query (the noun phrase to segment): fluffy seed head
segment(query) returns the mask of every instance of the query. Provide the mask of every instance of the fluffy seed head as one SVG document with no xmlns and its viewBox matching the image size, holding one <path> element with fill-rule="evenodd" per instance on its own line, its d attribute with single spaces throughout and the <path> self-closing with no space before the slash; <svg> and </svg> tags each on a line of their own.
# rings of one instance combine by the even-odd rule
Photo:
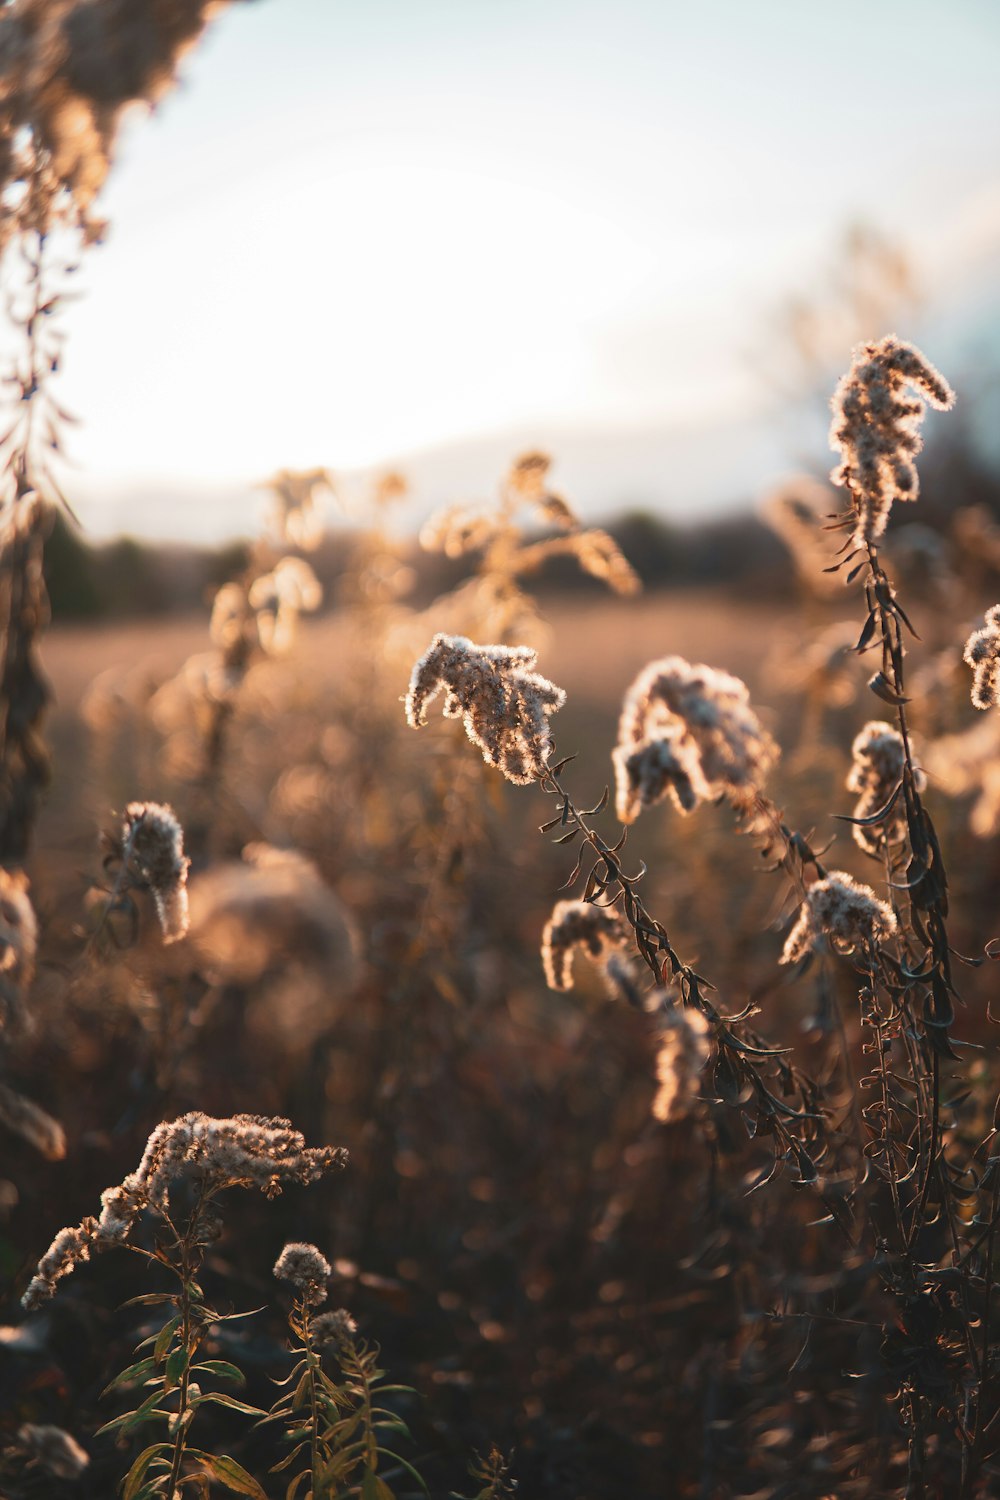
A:
<svg viewBox="0 0 1000 1500">
<path fill-rule="evenodd" d="M 611 951 L 621 949 L 627 940 L 628 929 L 623 919 L 616 910 L 576 899 L 557 902 L 543 933 L 541 955 L 548 988 L 566 991 L 573 987 L 572 968 L 574 953 L 580 947 L 596 964 L 601 964 Z"/>
<path fill-rule="evenodd" d="M 836 871 L 809 887 L 794 925 L 787 938 L 780 962 L 784 964 L 798 962 L 825 940 L 838 952 L 845 953 L 869 949 L 893 935 L 897 929 L 896 917 L 891 908 L 877 897 L 871 888 L 856 881 L 846 872 Z"/>
<path fill-rule="evenodd" d="M 710 1036 L 708 1022 L 699 1010 L 674 1006 L 660 1014 L 658 1019 L 662 1027 L 656 1065 L 656 1074 L 659 1087 L 652 1106 L 653 1115 L 666 1124 L 681 1119 L 687 1114 L 698 1093 L 701 1075 L 710 1053 Z"/>
<path fill-rule="evenodd" d="M 869 818 L 884 808 L 895 793 L 895 800 L 889 813 L 880 823 L 867 826 L 854 824 L 853 835 L 856 842 L 866 853 L 880 857 L 886 844 L 899 844 L 906 836 L 905 802 L 897 790 L 903 776 L 905 761 L 905 746 L 900 732 L 890 724 L 871 720 L 857 735 L 852 746 L 852 764 L 846 780 L 847 789 L 860 794 L 852 815 L 856 818 Z M 918 792 L 923 790 L 926 780 L 924 773 L 917 769 L 914 778 Z"/>
<path fill-rule="evenodd" d="M 346 1309 L 341 1308 L 320 1314 L 311 1322 L 311 1332 L 314 1344 L 319 1348 L 331 1347 L 336 1353 L 347 1352 L 352 1346 L 357 1330 L 357 1325 L 354 1319 Z"/>
<path fill-rule="evenodd" d="M 916 500 L 919 482 L 913 460 L 922 448 L 920 428 L 927 405 L 945 411 L 954 404 L 954 394 L 942 376 L 914 346 L 890 335 L 877 342 L 862 344 L 855 349 L 851 366 L 838 385 L 831 402 L 833 415 L 829 443 L 841 456 L 831 475 L 834 484 L 850 486 L 855 508 L 855 545 L 862 546 L 884 534 L 893 500 Z"/>
<path fill-rule="evenodd" d="M 464 637 L 438 633 L 427 652 L 415 663 L 405 703 L 407 720 L 414 729 L 425 725 L 427 705 L 442 691 L 445 696 L 443 716 L 462 719 L 469 738 L 480 749 L 487 764 L 499 768 L 509 781 L 524 786 L 544 774 L 553 745 L 548 718 L 565 703 L 565 693 L 533 670 L 538 654 L 526 646 L 477 645 Z"/>
<path fill-rule="evenodd" d="M 272 1270 L 277 1279 L 289 1281 L 301 1294 L 307 1305 L 317 1306 L 327 1299 L 326 1284 L 332 1273 L 332 1267 L 315 1245 L 303 1242 L 291 1242 L 286 1244 Z"/>
<path fill-rule="evenodd" d="M 984 627 L 972 633 L 965 644 L 963 659 L 973 670 L 974 675 L 971 696 L 973 705 L 981 711 L 1000 704 L 1000 605 L 995 605 L 986 611 Z"/>
<path fill-rule="evenodd" d="M 725 795 L 737 809 L 744 809 L 778 757 L 777 747 L 749 705 L 747 688 L 740 679 L 704 665 L 693 665 L 677 655 L 651 662 L 634 681 L 624 699 L 617 744 L 612 754 L 616 780 L 616 809 L 621 822 L 632 823 L 642 809 L 670 794 L 680 812 L 690 812 L 701 802 Z"/>
<path fill-rule="evenodd" d="M 190 862 L 183 853 L 183 830 L 172 808 L 167 805 L 149 802 L 133 802 L 127 806 L 121 834 L 129 876 L 136 884 L 149 889 L 153 895 L 165 943 L 170 943 L 184 937 L 188 927 L 187 877 Z"/>
<path fill-rule="evenodd" d="M 126 1241 L 142 1210 L 167 1211 L 170 1184 L 186 1172 L 196 1177 L 211 1194 L 232 1187 L 256 1187 L 268 1197 L 275 1197 L 289 1181 L 309 1185 L 331 1170 L 345 1167 L 348 1153 L 342 1148 L 309 1148 L 287 1120 L 241 1114 L 225 1119 L 212 1118 L 196 1111 L 157 1126 L 150 1135 L 138 1168 L 119 1185 L 104 1190 L 100 1219 L 86 1218 L 79 1227 L 62 1229 L 43 1258 L 22 1301 L 26 1309 L 35 1309 L 54 1294 L 57 1282 L 90 1256 L 91 1248 L 101 1249 Z"/>
</svg>

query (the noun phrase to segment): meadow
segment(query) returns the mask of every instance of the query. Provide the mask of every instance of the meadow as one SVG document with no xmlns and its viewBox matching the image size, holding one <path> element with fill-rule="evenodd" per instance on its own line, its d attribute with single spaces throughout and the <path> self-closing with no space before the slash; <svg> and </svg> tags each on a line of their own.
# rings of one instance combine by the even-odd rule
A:
<svg viewBox="0 0 1000 1500">
<path fill-rule="evenodd" d="M 163 1381 L 174 1349 L 241 1372 L 236 1407 L 198 1402 L 178 1476 L 184 1487 L 284 1495 L 279 1418 L 261 1422 L 289 1365 L 286 1298 L 269 1273 L 285 1242 L 314 1244 L 326 1261 L 322 1295 L 356 1322 L 353 1339 L 388 1371 L 387 1455 L 375 1461 L 358 1432 L 359 1378 L 326 1354 L 344 1471 L 307 1466 L 298 1494 L 518 1494 L 554 1496 L 952 1494 L 990 1493 L 992 1384 L 986 1363 L 973 1422 L 955 1415 L 955 1386 L 969 1402 L 961 1321 L 991 1360 L 982 1299 L 992 1300 L 989 1141 L 998 1070 L 988 1022 L 995 832 L 989 825 L 992 718 L 973 709 L 961 644 L 995 592 L 985 516 L 966 507 L 948 534 L 892 529 L 884 544 L 921 635 L 905 655 L 916 786 L 927 790 L 953 899 L 949 949 L 966 955 L 941 1063 L 918 1041 L 923 1013 L 904 991 L 928 978 L 901 943 L 908 831 L 880 807 L 867 850 L 852 835 L 851 744 L 866 723 L 897 711 L 869 691 L 873 660 L 854 651 L 867 611 L 864 588 L 816 568 L 837 546 L 814 496 L 808 547 L 789 550 L 781 592 L 721 585 L 640 592 L 624 557 L 577 522 L 541 455 L 525 456 L 477 516 L 453 511 L 425 527 L 424 543 L 461 557 L 469 576 L 428 605 L 410 605 L 412 553 L 382 523 L 399 482 L 374 492 L 371 525 L 322 613 L 300 528 L 316 483 L 276 482 L 273 527 L 208 610 L 154 619 L 54 625 L 45 638 L 52 771 L 26 867 L 40 937 L 9 1018 L 5 1085 L 29 1106 L 7 1107 L 3 1258 L 12 1283 L 5 1342 L 9 1494 L 109 1494 L 128 1470 L 131 1495 L 160 1494 L 176 1449 L 178 1379 Z M 649 663 L 681 660 L 745 681 L 768 758 L 766 802 L 735 804 L 715 783 L 689 813 L 658 789 L 618 858 L 613 747 L 624 692 Z M 123 1242 L 109 1237 L 23 1320 L 16 1303 L 52 1235 L 96 1212 L 108 1184 L 129 1182 L 151 1131 L 197 1113 L 218 1125 L 247 1115 L 290 1120 L 310 1145 L 346 1147 L 350 1164 L 309 1187 L 293 1179 L 274 1203 L 236 1192 L 200 1240 L 198 1183 L 224 1187 L 197 1150 L 175 1166 L 170 1209 L 137 1199 Z M 566 692 L 538 764 L 511 786 L 456 723 L 438 719 L 416 735 L 403 714 L 413 663 L 443 627 L 449 640 L 509 641 L 538 650 L 537 668 Z M 892 902 L 900 923 L 871 949 L 819 932 L 805 962 L 779 962 L 804 899 L 834 865 Z M 156 1296 L 180 1244 L 196 1255 L 207 1310 L 181 1344 Z M 619 586 L 566 594 L 545 586 L 545 553 L 577 555 Z M 185 852 L 162 870 L 135 849 L 136 828 L 173 812 Z M 913 1221 L 916 1293 L 899 1287 L 892 1204 Z M 956 1183 L 949 1247 L 931 1149 Z M 83 1446 L 75 1462 L 25 1435 L 56 1429 Z M 588 933 L 583 895 L 614 912 L 612 936 Z M 873 1027 L 892 1090 L 873 1113 Z M 548 977 L 540 953 L 555 903 L 570 899 L 569 928 L 548 936 Z M 148 1335 L 156 1358 L 137 1370 L 130 1349 Z M 565 990 L 561 965 L 577 944 L 576 985 Z M 190 911 L 172 927 L 171 880 Z M 607 786 L 611 802 L 566 835 Z"/>
<path fill-rule="evenodd" d="M 259 476 L 271 506 L 259 534 L 210 558 L 123 541 L 89 552 L 73 532 L 59 391 L 66 306 L 80 260 L 105 233 L 98 209 L 125 110 L 158 104 L 218 6 L 210 0 L 14 0 L 0 12 L 0 242 L 9 342 L 0 472 L 0 1495 L 158 1500 L 233 1494 L 268 1500 L 528 1499 L 987 1500 L 1000 1484 L 998 1053 L 994 1039 L 1000 784 L 1000 498 L 961 422 L 973 374 L 937 370 L 881 313 L 915 305 L 904 258 L 877 235 L 852 235 L 833 315 L 796 301 L 776 339 L 800 375 L 804 403 L 835 342 L 829 447 L 764 501 L 762 518 L 668 531 L 648 514 L 606 530 L 583 523 L 548 453 L 512 453 L 506 473 L 482 476 L 481 499 L 426 516 L 417 542 L 392 526 L 406 476 L 386 471 L 347 499 L 358 528 L 349 543 L 326 527 L 349 485 L 322 467 Z"/>
</svg>

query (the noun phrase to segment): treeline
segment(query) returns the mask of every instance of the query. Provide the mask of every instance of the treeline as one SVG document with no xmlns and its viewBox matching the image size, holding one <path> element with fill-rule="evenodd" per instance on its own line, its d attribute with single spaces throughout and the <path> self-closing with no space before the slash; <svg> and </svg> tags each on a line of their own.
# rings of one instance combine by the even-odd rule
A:
<svg viewBox="0 0 1000 1500">
<path fill-rule="evenodd" d="M 60 514 L 46 548 L 45 569 L 55 620 L 75 620 L 153 616 L 204 608 L 221 582 L 238 576 L 249 560 L 250 542 L 235 541 L 213 550 L 176 544 L 149 544 L 127 537 L 96 546 L 86 543 L 77 527 Z M 631 510 L 606 526 L 649 590 L 722 583 L 750 598 L 789 588 L 788 554 L 783 542 L 750 511 L 698 523 L 676 524 L 647 510 Z M 968 444 L 947 445 L 928 453 L 921 495 L 920 525 L 947 533 L 958 508 L 978 504 L 1000 518 L 1000 478 L 974 461 Z M 421 550 L 415 539 L 396 544 L 401 558 L 416 574 L 411 601 L 421 607 L 455 587 L 475 564 L 475 557 L 450 558 Z M 340 581 L 356 574 L 359 550 L 371 544 L 361 533 L 331 532 L 309 559 L 324 589 L 325 608 L 335 607 L 341 594 Z M 586 576 L 572 558 L 557 558 L 547 564 L 535 585 L 535 592 L 606 592 L 604 584 Z M 911 521 L 910 508 L 900 506 L 892 521 L 893 528 Z"/>
</svg>

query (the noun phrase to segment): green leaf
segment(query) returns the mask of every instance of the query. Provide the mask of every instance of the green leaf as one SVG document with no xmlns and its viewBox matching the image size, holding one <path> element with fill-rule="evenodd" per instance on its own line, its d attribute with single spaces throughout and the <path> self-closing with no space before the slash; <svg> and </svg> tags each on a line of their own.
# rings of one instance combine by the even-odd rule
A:
<svg viewBox="0 0 1000 1500">
<path fill-rule="evenodd" d="M 105 1388 L 101 1394 L 103 1398 L 113 1390 L 121 1386 L 142 1381 L 154 1371 L 155 1363 L 151 1357 L 146 1357 L 131 1365 L 116 1376 Z"/>
<path fill-rule="evenodd" d="M 390 1459 L 399 1464 L 419 1485 L 424 1494 L 430 1499 L 430 1493 L 421 1475 L 408 1461 L 396 1453 L 381 1446 L 377 1450 L 380 1456 Z"/>
<path fill-rule="evenodd" d="M 210 1359 L 199 1363 L 193 1367 L 193 1372 L 202 1372 L 209 1373 L 220 1379 L 229 1379 L 240 1385 L 245 1385 L 245 1377 L 238 1367 L 226 1361 Z"/>
<path fill-rule="evenodd" d="M 181 1322 L 181 1315 L 177 1315 L 166 1322 L 154 1341 L 153 1357 L 158 1362 L 164 1359 L 172 1341 L 173 1337 Z"/>
<path fill-rule="evenodd" d="M 162 1398 L 162 1392 L 157 1390 L 141 1406 L 106 1423 L 96 1431 L 95 1436 L 119 1430 L 126 1432 L 148 1420 L 162 1417 L 168 1420 L 176 1414 L 156 1407 L 156 1402 Z"/>
<path fill-rule="evenodd" d="M 237 1462 L 229 1456 L 198 1453 L 198 1459 L 209 1474 L 232 1492 L 250 1497 L 254 1500 L 268 1500 L 266 1494 L 254 1478 Z"/>
<path fill-rule="evenodd" d="M 310 1392 L 310 1371 L 308 1366 L 300 1378 L 291 1399 L 291 1404 L 293 1411 L 308 1403 Z"/>
<path fill-rule="evenodd" d="M 211 1392 L 194 1398 L 191 1403 L 192 1407 L 196 1407 L 212 1403 L 231 1409 L 246 1415 L 261 1417 L 268 1415 L 261 1409 L 244 1403 L 225 1393 Z"/>
<path fill-rule="evenodd" d="M 176 1294 L 164 1292 L 159 1292 L 139 1295 L 129 1299 L 120 1305 L 123 1309 L 133 1306 L 150 1306 L 176 1302 Z"/>
<path fill-rule="evenodd" d="M 397 1433 L 412 1442 L 413 1438 L 406 1424 L 399 1418 L 391 1415 L 388 1417 L 374 1422 L 373 1426 L 376 1431 L 385 1431 Z"/>
<path fill-rule="evenodd" d="M 273 1465 L 269 1471 L 271 1473 L 277 1473 L 289 1468 L 295 1460 L 309 1445 L 308 1437 L 305 1441 L 301 1441 L 294 1447 L 290 1453 Z"/>
<path fill-rule="evenodd" d="M 167 1358 L 164 1376 L 164 1389 L 167 1393 L 179 1385 L 189 1362 L 189 1354 L 185 1348 L 177 1348 Z"/>
<path fill-rule="evenodd" d="M 158 1443 L 151 1446 L 142 1451 L 134 1461 L 123 1482 L 123 1495 L 122 1500 L 135 1500 L 142 1486 L 148 1469 L 153 1459 L 162 1454 L 170 1451 L 170 1445 L 165 1443 Z"/>
</svg>

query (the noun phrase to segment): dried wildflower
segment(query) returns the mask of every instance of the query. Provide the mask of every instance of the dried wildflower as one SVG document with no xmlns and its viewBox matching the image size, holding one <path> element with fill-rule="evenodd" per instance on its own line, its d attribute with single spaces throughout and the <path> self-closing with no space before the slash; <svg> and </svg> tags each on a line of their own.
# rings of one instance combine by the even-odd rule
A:
<svg viewBox="0 0 1000 1500">
<path fill-rule="evenodd" d="M 292 643 L 300 613 L 316 611 L 322 601 L 322 588 L 309 564 L 303 558 L 287 557 L 282 559 L 270 573 L 258 577 L 250 586 L 247 597 L 251 608 L 255 611 L 256 629 L 260 646 L 267 655 L 280 655 L 287 651 Z"/>
<path fill-rule="evenodd" d="M 607 955 L 603 964 L 603 976 L 606 991 L 610 999 L 624 1002 L 637 1009 L 647 1008 L 649 1001 L 649 992 L 644 993 L 640 982 L 645 973 L 637 958 L 617 949 L 612 949 Z"/>
<path fill-rule="evenodd" d="M 870 949 L 896 932 L 897 922 L 892 909 L 877 897 L 871 888 L 856 881 L 846 872 L 836 871 L 809 887 L 794 925 L 787 938 L 780 961 L 784 964 L 798 962 L 827 939 L 836 952 L 845 953 Z"/>
<path fill-rule="evenodd" d="M 880 823 L 866 826 L 854 824 L 853 838 L 865 852 L 877 857 L 882 854 L 885 844 L 897 844 L 907 836 L 905 803 L 898 791 L 905 767 L 905 746 L 900 732 L 890 724 L 871 720 L 857 735 L 852 746 L 853 762 L 846 781 L 847 789 L 860 794 L 852 815 L 858 819 L 870 818 L 884 808 L 896 793 L 895 801 L 888 814 Z M 926 781 L 923 771 L 916 770 L 914 778 L 917 791 L 923 791 Z"/>
<path fill-rule="evenodd" d="M 622 948 L 627 941 L 628 929 L 623 919 L 616 910 L 580 900 L 564 900 L 556 904 L 543 932 L 541 955 L 548 988 L 566 991 L 573 987 L 572 968 L 575 950 L 581 947 L 595 963 L 603 963 L 610 951 Z"/>
<path fill-rule="evenodd" d="M 538 654 L 529 647 L 479 646 L 464 637 L 438 634 L 414 667 L 405 703 L 407 720 L 414 729 L 426 724 L 426 707 L 440 691 L 445 693 L 444 717 L 462 718 L 469 738 L 481 750 L 486 763 L 499 768 L 510 782 L 524 786 L 544 774 L 553 743 L 548 718 L 565 702 L 565 693 L 533 670 Z"/>
<path fill-rule="evenodd" d="M 549 488 L 548 477 L 553 461 L 549 455 L 540 451 L 530 451 L 516 458 L 507 474 L 505 487 L 512 503 L 533 505 L 541 519 L 565 532 L 575 531 L 579 524 L 578 518 L 569 503 L 560 495 Z"/>
<path fill-rule="evenodd" d="M 972 703 L 977 709 L 985 710 L 1000 703 L 1000 605 L 995 605 L 986 611 L 984 627 L 972 633 L 966 642 L 963 654 L 964 661 L 973 668 L 974 676 L 971 697 Z"/>
<path fill-rule="evenodd" d="M 286 1244 L 272 1270 L 276 1278 L 288 1281 L 301 1293 L 304 1303 L 309 1306 L 320 1306 L 326 1299 L 327 1293 L 326 1284 L 332 1273 L 332 1268 L 320 1251 L 312 1244 L 301 1242 L 291 1242 Z"/>
<path fill-rule="evenodd" d="M 326 468 L 302 471 L 280 470 L 263 485 L 273 496 L 273 507 L 269 520 L 279 538 L 289 544 L 311 552 L 317 547 L 323 536 L 323 525 L 320 510 L 320 498 L 324 492 L 334 493 L 333 477 Z"/>
<path fill-rule="evenodd" d="M 428 551 L 440 551 L 450 558 L 456 558 L 481 548 L 491 541 L 496 534 L 498 524 L 491 517 L 457 506 L 450 506 L 436 512 L 424 523 L 419 535 L 419 541 L 422 548 Z"/>
<path fill-rule="evenodd" d="M 5 1085 L 0 1084 L 0 1123 L 29 1142 L 48 1160 L 62 1160 L 66 1154 L 66 1136 L 63 1126 L 31 1100 Z"/>
<path fill-rule="evenodd" d="M 656 1071 L 659 1087 L 652 1106 L 653 1115 L 665 1123 L 674 1122 L 686 1116 L 698 1094 L 701 1075 L 710 1052 L 709 1024 L 700 1011 L 675 1006 L 661 1012 L 658 1018 L 661 1029 Z"/>
<path fill-rule="evenodd" d="M 552 457 L 541 451 L 533 450 L 520 455 L 512 464 L 507 477 L 507 485 L 522 500 L 529 503 L 537 503 L 545 498 L 547 491 L 547 477 L 552 465 Z"/>
<path fill-rule="evenodd" d="M 346 1165 L 347 1152 L 338 1147 L 307 1148 L 303 1136 L 284 1119 L 241 1115 L 219 1120 L 195 1111 L 172 1121 L 159 1124 L 150 1135 L 139 1167 L 118 1186 L 104 1190 L 100 1219 L 85 1218 L 79 1227 L 61 1230 L 41 1261 L 22 1301 L 27 1310 L 35 1309 L 54 1294 L 57 1282 L 90 1256 L 91 1248 L 102 1248 L 127 1241 L 138 1215 L 145 1209 L 163 1213 L 169 1209 L 169 1186 L 185 1172 L 196 1178 L 210 1194 L 235 1186 L 259 1188 L 267 1197 L 276 1196 L 287 1182 L 312 1183 L 329 1171 Z"/>
<path fill-rule="evenodd" d="M 152 892 L 165 943 L 181 939 L 188 930 L 188 899 L 186 886 L 190 862 L 183 853 L 183 829 L 169 805 L 146 802 L 133 802 L 127 806 L 121 835 L 126 869 L 132 882 Z"/>
<path fill-rule="evenodd" d="M 778 749 L 749 705 L 748 690 L 741 680 L 705 665 L 692 665 L 678 655 L 651 662 L 634 681 L 625 697 L 613 759 L 616 776 L 616 809 L 621 822 L 632 823 L 642 809 L 670 794 L 679 810 L 688 813 L 702 801 L 725 795 L 737 809 L 745 808 L 778 757 Z"/>
<path fill-rule="evenodd" d="M 880 341 L 857 346 L 851 367 L 842 378 L 832 398 L 831 446 L 840 453 L 840 462 L 830 475 L 835 484 L 849 487 L 855 508 L 854 542 L 860 547 L 884 534 L 893 500 L 916 500 L 919 480 L 913 461 L 923 446 L 919 431 L 926 405 L 944 411 L 954 404 L 954 393 L 940 374 L 915 347 L 891 335 Z M 907 394 L 907 388 L 917 393 L 915 398 Z"/>
<path fill-rule="evenodd" d="M 356 1322 L 346 1309 L 341 1308 L 320 1314 L 311 1321 L 310 1328 L 313 1343 L 318 1348 L 332 1347 L 335 1352 L 346 1351 L 352 1346 L 357 1330 Z"/>
<path fill-rule="evenodd" d="M 29 1027 L 29 1015 L 27 1005 L 28 993 L 34 976 L 38 936 L 37 919 L 28 893 L 29 885 L 26 875 L 20 870 L 8 870 L 0 867 L 0 1030 L 21 1031 Z"/>
<path fill-rule="evenodd" d="M 90 1460 L 89 1455 L 71 1435 L 57 1426 L 26 1423 L 18 1429 L 17 1442 L 39 1467 L 55 1478 L 69 1480 L 77 1479 L 88 1467 Z"/>
<path fill-rule="evenodd" d="M 602 580 L 616 593 L 623 596 L 633 596 L 642 590 L 639 577 L 614 540 L 608 533 L 600 529 L 593 528 L 575 534 L 572 538 L 572 550 L 582 568 L 592 576 Z"/>
<path fill-rule="evenodd" d="M 98 1220 L 91 1216 L 83 1219 L 79 1226 L 70 1226 L 60 1230 L 36 1268 L 35 1275 L 22 1299 L 23 1306 L 31 1312 L 54 1295 L 58 1281 L 70 1274 L 78 1264 L 88 1261 L 97 1235 Z"/>
<path fill-rule="evenodd" d="M 245 670 L 245 666 L 257 643 L 256 625 L 245 588 L 238 582 L 232 581 L 221 586 L 216 593 L 213 602 L 209 628 L 210 640 L 221 652 L 227 665 L 235 669 Z"/>
<path fill-rule="evenodd" d="M 132 101 L 158 99 L 173 82 L 177 61 L 196 40 L 217 5 L 214 0 L 172 0 L 154 5 L 107 0 L 16 0 L 0 9 L 0 95 L 5 109 L 0 204 L 0 247 L 12 233 L 32 229 L 44 232 L 60 219 L 82 227 L 90 238 L 100 234 L 101 225 L 92 217 L 92 203 L 106 176 L 122 110 Z"/>
</svg>

